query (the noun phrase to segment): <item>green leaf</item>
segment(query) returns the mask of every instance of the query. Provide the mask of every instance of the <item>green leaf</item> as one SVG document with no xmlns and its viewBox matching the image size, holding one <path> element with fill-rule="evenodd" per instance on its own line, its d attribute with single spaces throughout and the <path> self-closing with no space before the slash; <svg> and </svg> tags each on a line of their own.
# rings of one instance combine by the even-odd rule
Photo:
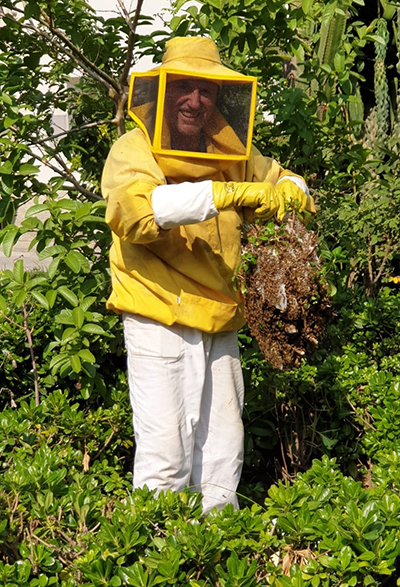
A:
<svg viewBox="0 0 400 587">
<path fill-rule="evenodd" d="M 4 125 L 4 129 L 7 129 L 13 125 L 18 119 L 19 118 L 12 118 L 8 116 L 6 116 L 3 123 Z"/>
<path fill-rule="evenodd" d="M 118 571 L 119 576 L 129 585 L 136 587 L 147 587 L 149 575 L 144 571 L 143 566 L 140 562 L 135 562 L 130 568 L 120 567 Z"/>
<path fill-rule="evenodd" d="M 40 7 L 38 3 L 36 2 L 31 2 L 27 3 L 24 9 L 24 13 L 26 18 L 28 19 L 32 17 L 39 19 L 40 17 Z"/>
<path fill-rule="evenodd" d="M 11 197 L 10 195 L 2 194 L 0 200 L 0 222 L 4 219 L 7 214 L 9 206 L 10 206 Z"/>
<path fill-rule="evenodd" d="M 13 277 L 16 282 L 20 284 L 24 284 L 24 267 L 23 260 L 20 259 L 15 262 L 13 270 Z"/>
<path fill-rule="evenodd" d="M 227 46 L 229 45 L 230 38 L 229 37 L 230 28 L 228 26 L 224 26 L 222 30 L 221 31 L 220 36 L 223 43 Z"/>
<path fill-rule="evenodd" d="M 54 177 L 49 180 L 49 185 L 52 189 L 55 194 L 59 194 L 58 193 L 62 188 L 63 187 L 66 180 L 65 178 L 61 177 Z"/>
<path fill-rule="evenodd" d="M 37 300 L 39 304 L 45 308 L 47 310 L 51 309 L 50 308 L 49 303 L 45 296 L 39 292 L 33 291 L 31 293 L 33 298 L 34 297 Z"/>
<path fill-rule="evenodd" d="M 7 314 L 7 305 L 6 301 L 4 297 L 0 295 L 0 311 L 4 313 L 5 314 Z"/>
<path fill-rule="evenodd" d="M 88 203 L 82 205 L 78 207 L 75 213 L 75 219 L 76 221 L 90 214 L 92 206 L 90 202 L 86 202 Z"/>
<path fill-rule="evenodd" d="M 205 3 L 217 9 L 220 9 L 221 7 L 221 2 L 224 0 L 205 0 Z"/>
<path fill-rule="evenodd" d="M 57 200 L 54 205 L 55 205 L 55 208 L 63 210 L 74 211 L 76 211 L 79 205 L 77 201 L 66 198 L 62 198 L 64 199 Z"/>
<path fill-rule="evenodd" d="M 12 161 L 6 161 L 5 163 L 0 166 L 0 174 L 2 174 L 9 175 L 13 173 L 13 166 L 11 162 Z"/>
<path fill-rule="evenodd" d="M 19 233 L 19 228 L 14 225 L 8 225 L 6 233 L 2 241 L 2 246 L 5 256 L 9 258 L 11 255 L 12 251 L 16 238 Z"/>
<path fill-rule="evenodd" d="M 212 30 L 216 32 L 215 33 L 219 34 L 222 29 L 224 25 L 224 21 L 221 19 L 215 19 L 212 23 Z"/>
<path fill-rule="evenodd" d="M 373 541 L 377 540 L 380 534 L 378 530 L 372 530 L 374 531 L 364 533 L 363 535 L 363 539 L 366 541 Z"/>
<path fill-rule="evenodd" d="M 362 561 L 371 561 L 375 558 L 376 554 L 374 552 L 370 551 L 366 551 L 362 553 L 361 553 L 358 558 Z"/>
<path fill-rule="evenodd" d="M 249 49 L 252 54 L 254 54 L 256 51 L 258 46 L 258 42 L 254 34 L 252 33 L 247 33 L 246 38 Z"/>
<path fill-rule="evenodd" d="M 20 289 L 15 291 L 14 291 L 12 299 L 13 299 L 13 301 L 17 307 L 21 307 L 25 301 L 27 294 L 27 293 L 24 289 Z"/>
<path fill-rule="evenodd" d="M 39 277 L 34 277 L 26 282 L 26 288 L 28 289 L 32 289 L 38 286 L 39 285 L 47 284 L 48 281 L 47 281 L 46 277 L 42 276 L 37 276 Z"/>
<path fill-rule="evenodd" d="M 169 23 L 172 31 L 175 31 L 178 27 L 182 19 L 182 17 L 180 16 L 174 16 Z"/>
<path fill-rule="evenodd" d="M 313 5 L 314 1 L 315 0 L 302 0 L 301 7 L 302 10 L 305 15 L 307 15 L 310 11 Z"/>
<path fill-rule="evenodd" d="M 184 4 L 188 2 L 188 0 L 176 0 L 174 7 L 174 8 L 176 11 L 180 10 L 180 9 Z"/>
<path fill-rule="evenodd" d="M 65 286 L 60 286 L 57 291 L 73 306 L 78 306 L 79 302 L 79 301 L 76 295 L 69 289 Z"/>
<path fill-rule="evenodd" d="M 59 323 L 67 325 L 74 325 L 74 323 L 72 315 L 72 310 L 68 309 L 62 309 L 56 317 L 55 319 L 57 323 Z"/>
<path fill-rule="evenodd" d="M 77 307 L 73 309 L 72 314 L 75 326 L 79 329 L 81 328 L 83 324 L 85 319 L 85 315 L 83 311 L 80 307 Z"/>
<path fill-rule="evenodd" d="M 43 204 L 38 204 L 34 205 L 27 209 L 26 213 L 25 214 L 25 218 L 36 217 L 39 213 L 50 210 L 49 209 L 49 207 L 47 203 L 41 203 Z"/>
<path fill-rule="evenodd" d="M 75 373 L 79 373 L 80 372 L 82 368 L 80 359 L 78 355 L 73 355 L 75 356 L 70 357 L 70 363 L 72 368 Z"/>
<path fill-rule="evenodd" d="M 188 7 L 187 11 L 191 16 L 192 18 L 196 18 L 198 14 L 198 8 L 195 6 L 191 6 L 189 7 Z"/>
<path fill-rule="evenodd" d="M 86 312 L 89 308 L 97 299 L 97 297 L 93 296 L 86 296 L 82 301 L 80 305 L 83 311 Z"/>
<path fill-rule="evenodd" d="M 50 368 L 52 372 L 53 375 L 59 371 L 62 367 L 66 365 L 70 366 L 70 359 L 66 353 L 62 353 L 58 355 L 56 355 L 51 359 L 50 364 Z"/>
<path fill-rule="evenodd" d="M 89 263 L 85 257 L 78 251 L 72 250 L 65 256 L 65 261 L 68 266 L 73 272 L 77 274 L 81 272 L 87 273 L 90 271 L 90 267 Z"/>
<path fill-rule="evenodd" d="M 345 569 L 350 564 L 353 554 L 352 549 L 348 546 L 346 546 L 341 549 L 340 554 L 340 560 L 342 567 L 342 569 Z"/>
<path fill-rule="evenodd" d="M 345 56 L 343 52 L 337 51 L 334 57 L 334 64 L 335 70 L 339 73 L 343 72 L 345 69 Z"/>
<path fill-rule="evenodd" d="M 53 307 L 57 297 L 57 291 L 55 290 L 50 290 L 46 292 L 46 298 L 48 302 L 49 306 L 49 308 L 51 308 Z"/>
<path fill-rule="evenodd" d="M 76 340 L 77 336 L 79 336 L 79 332 L 77 330 L 75 326 L 73 327 L 69 327 L 64 330 L 62 334 L 62 341 L 63 345 Z"/>
<path fill-rule="evenodd" d="M 338 440 L 338 438 L 332 438 L 332 439 L 321 433 L 320 435 L 322 440 L 323 445 L 329 450 L 330 450 L 337 444 Z"/>
<path fill-rule="evenodd" d="M 61 260 L 61 256 L 56 256 L 58 257 L 53 258 L 47 270 L 48 276 L 50 280 L 53 280 L 57 272 L 59 264 Z"/>
<path fill-rule="evenodd" d="M 87 349 L 83 349 L 78 352 L 79 357 L 84 361 L 92 364 L 96 362 L 96 359 L 94 355 Z"/>
<path fill-rule="evenodd" d="M 91 223 L 106 224 L 105 220 L 104 218 L 100 216 L 91 215 L 87 215 L 80 218 L 80 223 Z"/>
<path fill-rule="evenodd" d="M 10 105 L 14 104 L 13 103 L 13 102 L 9 95 L 3 92 L 0 94 L 0 98 L 5 104 Z"/>
<path fill-rule="evenodd" d="M 367 36 L 366 34 L 366 39 L 370 41 L 373 41 L 384 46 L 386 46 L 386 42 L 384 38 L 380 35 L 376 34 L 368 34 Z"/>
<path fill-rule="evenodd" d="M 83 387 L 82 387 L 80 391 L 81 395 L 84 400 L 88 400 L 90 398 L 91 392 L 89 388 L 85 386 Z"/>
<path fill-rule="evenodd" d="M 101 200 L 94 202 L 92 205 L 92 212 L 98 211 L 105 213 L 107 206 L 107 204 L 105 200 Z"/>
<path fill-rule="evenodd" d="M 398 3 L 394 2 L 390 2 L 387 0 L 380 0 L 383 8 L 384 10 L 383 14 L 383 18 L 387 20 L 387 21 L 391 21 L 393 18 L 395 14 L 398 7 Z"/>
<path fill-rule="evenodd" d="M 43 260 L 50 257 L 54 257 L 54 256 L 63 254 L 67 252 L 67 250 L 64 246 L 60 245 L 54 245 L 47 247 L 41 251 L 38 255 L 40 260 Z"/>
<path fill-rule="evenodd" d="M 81 330 L 88 333 L 101 335 L 102 334 L 107 334 L 102 327 L 97 324 L 89 323 L 84 325 L 83 326 Z"/>
<path fill-rule="evenodd" d="M 31 164 L 22 164 L 18 170 L 19 174 L 24 175 L 30 175 L 39 173 L 39 167 Z"/>
<path fill-rule="evenodd" d="M 199 22 L 201 26 L 201 27 L 206 28 L 208 25 L 209 21 L 209 17 L 206 13 L 201 10 L 199 16 Z"/>
</svg>

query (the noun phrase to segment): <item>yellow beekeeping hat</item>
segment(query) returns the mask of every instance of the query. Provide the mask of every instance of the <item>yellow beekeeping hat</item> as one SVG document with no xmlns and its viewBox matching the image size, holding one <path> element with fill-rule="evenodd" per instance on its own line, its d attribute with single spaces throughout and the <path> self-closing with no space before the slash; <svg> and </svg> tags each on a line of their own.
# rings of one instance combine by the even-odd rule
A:
<svg viewBox="0 0 400 587">
<path fill-rule="evenodd" d="M 239 73 L 222 64 L 217 46 L 211 39 L 203 37 L 176 37 L 166 42 L 166 49 L 161 65 L 145 73 L 132 72 L 128 104 L 128 112 L 146 134 L 153 153 L 158 154 L 207 159 L 232 160 L 240 161 L 248 158 L 250 154 L 256 98 L 256 78 Z M 214 113 L 202 130 L 203 134 L 202 150 L 194 151 L 185 151 L 178 148 L 172 148 L 165 110 L 165 99 L 169 83 L 181 78 L 209 80 L 218 86 L 218 97 Z"/>
</svg>

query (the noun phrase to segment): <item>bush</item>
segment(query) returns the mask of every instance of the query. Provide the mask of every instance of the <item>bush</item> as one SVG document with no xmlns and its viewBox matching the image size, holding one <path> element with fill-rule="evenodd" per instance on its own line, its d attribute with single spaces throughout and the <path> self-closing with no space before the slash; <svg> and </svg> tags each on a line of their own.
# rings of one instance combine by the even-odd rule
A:
<svg viewBox="0 0 400 587">
<path fill-rule="evenodd" d="M 294 586 L 337 585 L 379 585 L 383 577 L 393 574 L 400 549 L 400 498 L 394 490 L 390 472 L 382 467 L 372 490 L 363 488 L 361 483 L 343 475 L 334 459 L 315 460 L 312 467 L 293 481 L 271 486 L 264 506 L 253 504 L 235 512 L 231 505 L 202 516 L 200 496 L 187 490 L 180 494 L 169 491 L 157 497 L 145 488 L 131 492 L 130 475 L 126 475 L 117 454 L 120 450 L 110 432 L 118 426 L 121 414 L 119 405 L 94 413 L 86 424 L 76 405 L 65 394 L 50 394 L 40 407 L 24 403 L 18 411 L 4 410 L 2 417 L 0 439 L 3 468 L 0 484 L 0 583 L 6 587 L 59 585 L 63 587 L 88 586 L 194 586 L 217 585 L 250 587 L 258 585 Z"/>
</svg>

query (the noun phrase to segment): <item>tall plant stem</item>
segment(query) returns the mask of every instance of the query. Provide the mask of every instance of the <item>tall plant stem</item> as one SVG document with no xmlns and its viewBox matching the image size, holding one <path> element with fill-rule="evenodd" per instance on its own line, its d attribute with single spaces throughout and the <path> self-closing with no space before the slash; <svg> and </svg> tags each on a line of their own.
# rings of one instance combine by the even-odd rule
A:
<svg viewBox="0 0 400 587">
<path fill-rule="evenodd" d="M 31 331 L 29 327 L 28 319 L 28 315 L 27 313 L 25 304 L 22 304 L 22 306 L 24 321 L 25 330 L 28 342 L 30 353 L 33 371 L 34 379 L 35 401 L 36 406 L 39 406 L 40 402 L 39 389 L 37 373 L 36 361 L 33 346 L 33 341 Z"/>
</svg>

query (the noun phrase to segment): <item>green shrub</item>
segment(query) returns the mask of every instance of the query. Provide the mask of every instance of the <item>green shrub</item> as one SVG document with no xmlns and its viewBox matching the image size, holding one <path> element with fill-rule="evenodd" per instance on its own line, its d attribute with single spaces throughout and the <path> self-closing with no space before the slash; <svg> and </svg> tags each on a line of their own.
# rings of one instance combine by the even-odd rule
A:
<svg viewBox="0 0 400 587">
<path fill-rule="evenodd" d="M 157 497 L 145 488 L 133 492 L 113 452 L 112 441 L 105 447 L 101 459 L 96 460 L 84 471 L 79 439 L 64 434 L 70 427 L 69 401 L 65 398 L 52 429 L 45 414 L 52 402 L 44 410 L 27 406 L 24 413 L 6 411 L 8 426 L 2 434 L 3 474 L 0 481 L 0 584 L 9 587 L 52 585 L 64 587 L 87 586 L 198 586 L 215 585 L 254 587 L 258 585 L 289 586 L 381 585 L 386 576 L 393 575 L 400 550 L 400 497 L 390 486 L 390 475 L 382 469 L 373 489 L 364 489 L 360 483 L 342 474 L 336 462 L 325 457 L 290 484 L 286 482 L 271 486 L 264 506 L 255 504 L 236 511 L 230 505 L 202 516 L 199 494 L 166 492 Z M 12 432 L 21 431 L 21 426 L 26 426 L 23 435 L 8 446 L 3 440 Z M 30 427 L 26 418 L 28 408 L 31 412 Z M 60 402 L 62 397 L 56 394 L 51 400 Z"/>
</svg>

